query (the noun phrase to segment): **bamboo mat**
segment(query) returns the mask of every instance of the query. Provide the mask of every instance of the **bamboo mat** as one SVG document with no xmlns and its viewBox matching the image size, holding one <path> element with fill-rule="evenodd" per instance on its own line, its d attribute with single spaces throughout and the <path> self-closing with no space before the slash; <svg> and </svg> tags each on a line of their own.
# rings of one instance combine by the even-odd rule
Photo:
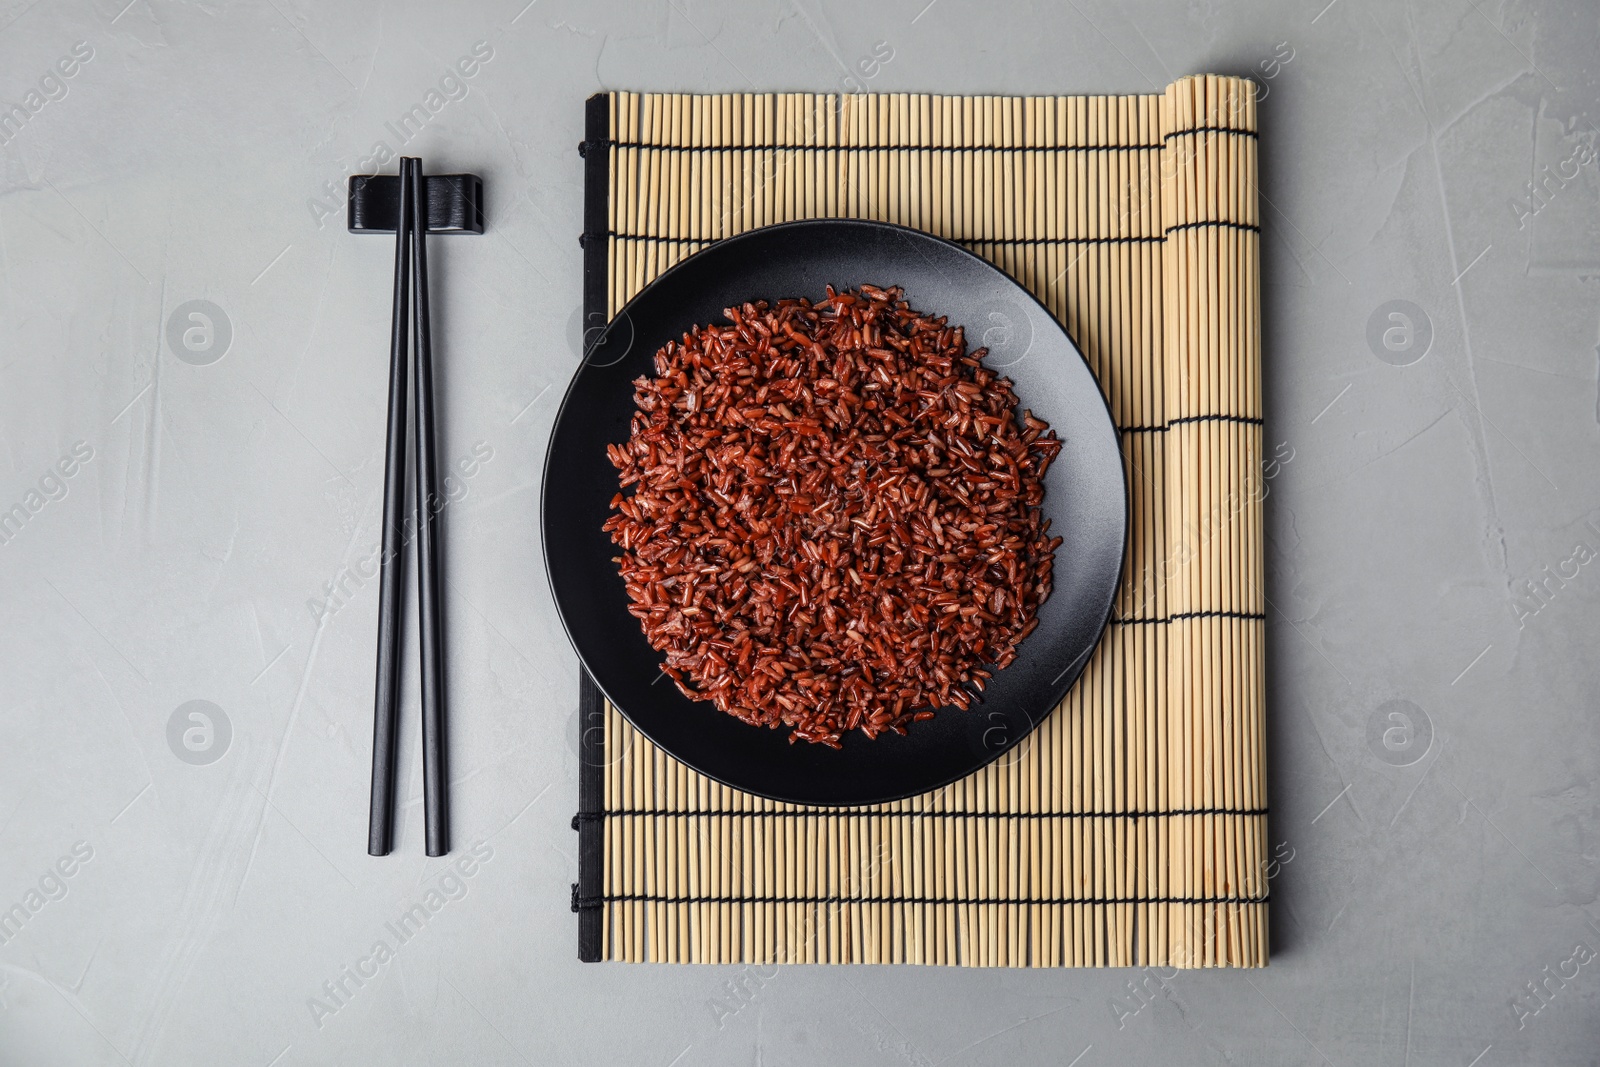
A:
<svg viewBox="0 0 1600 1067">
<path fill-rule="evenodd" d="M 1025 743 L 965 781 L 909 800 L 859 809 L 809 808 L 764 800 L 715 783 L 678 763 L 633 730 L 584 678 L 579 881 L 573 891 L 582 959 L 665 962 L 895 962 L 974 966 L 1262 966 L 1268 961 L 1263 663 L 1261 421 L 1256 106 L 1251 82 L 1208 76 L 1182 79 L 1157 96 L 1029 98 L 787 94 L 702 96 L 613 93 L 589 100 L 585 266 L 588 321 L 607 319 L 657 274 L 712 242 L 764 224 L 811 217 L 861 217 L 912 226 L 959 242 L 1013 275 L 1064 323 L 1097 374 L 1121 433 L 1131 498 L 1128 559 L 1112 622 L 1077 686 Z"/>
</svg>

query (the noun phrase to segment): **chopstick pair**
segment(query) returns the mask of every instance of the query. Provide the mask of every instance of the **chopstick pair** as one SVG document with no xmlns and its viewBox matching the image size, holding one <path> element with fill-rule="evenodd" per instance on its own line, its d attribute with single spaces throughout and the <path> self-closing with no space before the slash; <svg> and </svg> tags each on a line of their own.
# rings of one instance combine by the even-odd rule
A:
<svg viewBox="0 0 1600 1067">
<path fill-rule="evenodd" d="M 414 474 L 426 854 L 439 857 L 449 851 L 447 776 L 447 722 L 443 665 L 443 633 L 439 586 L 439 543 L 437 521 L 437 477 L 427 233 L 483 232 L 481 181 L 474 175 L 423 176 L 420 158 L 404 157 L 397 176 L 355 176 L 350 180 L 349 221 L 350 232 L 395 232 L 396 238 L 388 402 L 368 852 L 379 857 L 392 851 L 396 752 L 406 534 L 407 416 L 411 408 Z"/>
</svg>

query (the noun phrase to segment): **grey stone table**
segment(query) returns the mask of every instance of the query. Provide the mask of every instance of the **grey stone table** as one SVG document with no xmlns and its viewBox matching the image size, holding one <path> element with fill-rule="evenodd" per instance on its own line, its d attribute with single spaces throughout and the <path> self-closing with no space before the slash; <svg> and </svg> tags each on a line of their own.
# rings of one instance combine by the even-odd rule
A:
<svg viewBox="0 0 1600 1067">
<path fill-rule="evenodd" d="M 1001 4 L 956 0 L 598 3 L 546 0 L 392 7 L 285 0 L 219 6 L 156 0 L 7 0 L 0 8 L 0 679 L 0 1064 L 842 1064 L 1111 1063 L 1580 1064 L 1600 1056 L 1600 738 L 1597 291 L 1600 268 L 1600 14 L 1590 2 L 1468 0 Z M 1252 74 L 1261 83 L 1269 468 L 1270 730 L 1275 958 L 1263 972 L 1015 972 L 868 967 L 756 969 L 578 965 L 567 896 L 575 872 L 576 666 L 545 587 L 537 526 L 542 451 L 578 346 L 581 100 L 599 89 L 1144 93 L 1202 71 Z M 455 468 L 446 519 L 456 852 L 448 862 L 423 858 L 414 700 L 406 706 L 398 854 L 380 861 L 364 855 L 379 514 L 390 243 L 343 231 L 343 178 L 401 144 L 435 168 L 476 170 L 489 188 L 490 233 L 434 243 L 444 460 Z"/>
</svg>

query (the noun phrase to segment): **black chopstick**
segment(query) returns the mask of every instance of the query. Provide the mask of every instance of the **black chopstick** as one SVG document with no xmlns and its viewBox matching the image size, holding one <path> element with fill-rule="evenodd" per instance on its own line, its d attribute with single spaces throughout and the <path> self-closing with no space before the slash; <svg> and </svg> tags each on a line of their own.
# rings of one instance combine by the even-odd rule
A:
<svg viewBox="0 0 1600 1067">
<path fill-rule="evenodd" d="M 368 850 L 373 857 L 386 855 L 392 850 L 393 798 L 395 777 L 397 704 L 400 681 L 400 642 L 404 579 L 404 533 L 407 403 L 408 300 L 410 280 L 411 213 L 405 208 L 412 196 L 410 170 L 402 164 L 400 175 L 400 213 L 397 219 L 381 553 L 377 655 Z"/>
<path fill-rule="evenodd" d="M 414 351 L 414 388 L 418 575 L 426 854 L 431 857 L 444 856 L 449 850 L 446 752 L 446 715 L 442 669 L 443 660 L 441 614 L 438 592 L 436 509 L 436 471 L 431 336 L 426 249 L 427 200 L 420 159 L 406 158 L 411 174 L 410 192 L 415 326 Z"/>
</svg>

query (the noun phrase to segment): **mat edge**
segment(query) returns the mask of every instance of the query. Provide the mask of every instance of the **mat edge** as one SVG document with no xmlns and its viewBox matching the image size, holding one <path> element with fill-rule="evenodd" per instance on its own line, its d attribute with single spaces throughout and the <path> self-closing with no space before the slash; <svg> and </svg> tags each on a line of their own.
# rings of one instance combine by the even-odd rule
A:
<svg viewBox="0 0 1600 1067">
<path fill-rule="evenodd" d="M 578 833 L 578 881 L 572 885 L 572 910 L 578 914 L 578 961 L 599 963 L 604 957 L 604 905 L 598 902 L 604 891 L 604 801 L 605 705 L 598 687 L 580 663 L 578 701 L 579 723 L 579 773 L 578 810 L 573 822 Z M 585 144 L 579 148 L 584 162 L 584 233 L 605 228 L 609 197 L 609 151 L 588 150 L 609 138 L 612 93 L 597 93 L 585 100 Z M 608 250 L 606 241 L 590 240 L 584 242 L 582 316 L 586 326 L 596 314 L 605 322 L 608 308 Z"/>
</svg>

